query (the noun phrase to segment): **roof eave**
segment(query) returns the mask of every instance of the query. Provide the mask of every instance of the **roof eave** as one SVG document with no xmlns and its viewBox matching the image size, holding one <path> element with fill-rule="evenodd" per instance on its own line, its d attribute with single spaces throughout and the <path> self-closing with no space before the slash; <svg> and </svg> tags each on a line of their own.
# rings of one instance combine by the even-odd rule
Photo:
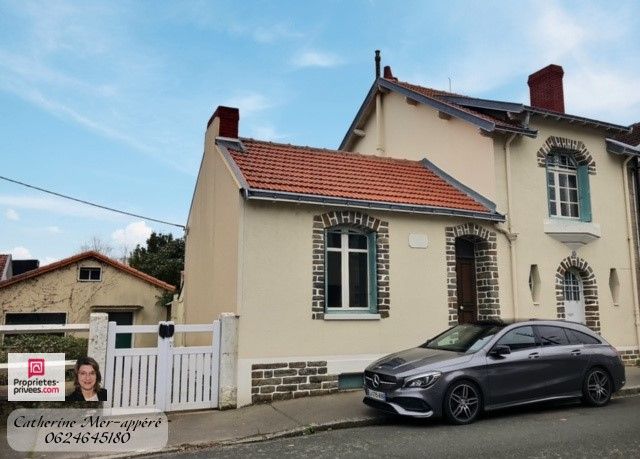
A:
<svg viewBox="0 0 640 459">
<path fill-rule="evenodd" d="M 607 130 L 608 131 L 614 131 L 620 133 L 627 133 L 631 132 L 631 128 L 626 126 L 618 125 L 583 117 L 541 109 L 529 106 L 525 106 L 526 111 L 532 114 L 541 116 L 544 118 L 552 118 L 556 120 L 564 120 L 570 123 L 577 123 L 581 125 L 594 127 Z"/>
<path fill-rule="evenodd" d="M 377 81 L 374 81 L 368 93 L 355 116 L 344 137 L 341 143 L 338 148 L 340 150 L 345 150 L 348 144 L 350 143 L 353 136 L 353 131 L 358 127 L 368 111 L 369 111 L 369 107 L 372 103 L 374 99 L 377 92 Z"/>
<path fill-rule="evenodd" d="M 253 189 L 248 189 L 244 196 L 248 199 L 298 203 L 302 204 L 329 205 L 333 206 L 355 208 L 379 210 L 420 214 L 436 215 L 454 217 L 463 217 L 484 220 L 499 222 L 505 221 L 505 217 L 495 211 L 487 212 L 480 212 L 432 206 L 425 206 L 378 201 L 360 200 L 317 195 L 285 192 L 269 190 Z"/>
<path fill-rule="evenodd" d="M 640 146 L 632 146 L 616 140 L 607 138 L 605 139 L 606 145 L 606 149 L 608 153 L 620 155 L 628 155 L 638 157 L 640 157 Z"/>
</svg>

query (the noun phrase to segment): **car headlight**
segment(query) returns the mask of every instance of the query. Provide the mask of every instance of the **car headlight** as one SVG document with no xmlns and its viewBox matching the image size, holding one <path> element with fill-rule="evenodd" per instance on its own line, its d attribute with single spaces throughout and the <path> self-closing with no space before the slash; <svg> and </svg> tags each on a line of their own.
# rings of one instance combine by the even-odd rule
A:
<svg viewBox="0 0 640 459">
<path fill-rule="evenodd" d="M 427 388 L 431 386 L 440 378 L 441 374 L 440 372 L 431 372 L 424 374 L 410 377 L 404 384 L 404 388 Z"/>
</svg>

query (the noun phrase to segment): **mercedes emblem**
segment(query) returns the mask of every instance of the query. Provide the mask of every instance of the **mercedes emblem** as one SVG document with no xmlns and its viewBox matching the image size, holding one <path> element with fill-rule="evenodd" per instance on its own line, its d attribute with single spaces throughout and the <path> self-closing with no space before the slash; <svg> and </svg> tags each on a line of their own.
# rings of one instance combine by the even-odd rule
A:
<svg viewBox="0 0 640 459">
<path fill-rule="evenodd" d="M 380 384 L 380 379 L 378 375 L 376 374 L 375 373 L 372 379 L 372 384 L 374 388 L 378 388 Z"/>
</svg>

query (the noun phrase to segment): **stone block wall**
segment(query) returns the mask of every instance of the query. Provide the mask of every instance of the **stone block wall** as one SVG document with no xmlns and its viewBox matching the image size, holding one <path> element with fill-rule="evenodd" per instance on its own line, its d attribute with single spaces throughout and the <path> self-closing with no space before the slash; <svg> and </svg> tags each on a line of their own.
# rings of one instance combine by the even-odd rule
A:
<svg viewBox="0 0 640 459">
<path fill-rule="evenodd" d="M 252 392 L 252 402 L 257 403 L 291 399 L 308 396 L 322 395 L 337 392 L 338 388 L 338 375 L 327 375 L 327 361 L 297 361 L 295 362 L 267 363 L 253 364 L 251 368 Z"/>
<path fill-rule="evenodd" d="M 628 350 L 618 351 L 622 358 L 623 364 L 631 366 L 640 364 L 640 353 L 637 349 L 635 350 Z"/>
</svg>

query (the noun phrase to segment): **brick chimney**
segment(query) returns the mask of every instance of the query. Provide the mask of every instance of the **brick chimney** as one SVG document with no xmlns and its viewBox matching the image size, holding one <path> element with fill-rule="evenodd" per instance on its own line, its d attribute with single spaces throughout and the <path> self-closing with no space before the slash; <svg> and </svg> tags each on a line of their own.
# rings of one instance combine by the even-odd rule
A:
<svg viewBox="0 0 640 459">
<path fill-rule="evenodd" d="M 392 72 L 391 66 L 385 66 L 383 72 L 383 77 L 386 79 L 397 81 L 399 80 L 395 77 L 394 76 Z"/>
<path fill-rule="evenodd" d="M 552 64 L 532 74 L 528 78 L 528 83 L 530 90 L 530 104 L 534 107 L 564 113 L 563 77 L 564 72 L 561 66 Z"/>
<path fill-rule="evenodd" d="M 218 118 L 219 122 L 218 136 L 232 138 L 238 138 L 239 114 L 239 109 L 237 108 L 222 106 L 219 105 L 207 123 L 207 129 L 213 123 L 216 118 Z"/>
</svg>

